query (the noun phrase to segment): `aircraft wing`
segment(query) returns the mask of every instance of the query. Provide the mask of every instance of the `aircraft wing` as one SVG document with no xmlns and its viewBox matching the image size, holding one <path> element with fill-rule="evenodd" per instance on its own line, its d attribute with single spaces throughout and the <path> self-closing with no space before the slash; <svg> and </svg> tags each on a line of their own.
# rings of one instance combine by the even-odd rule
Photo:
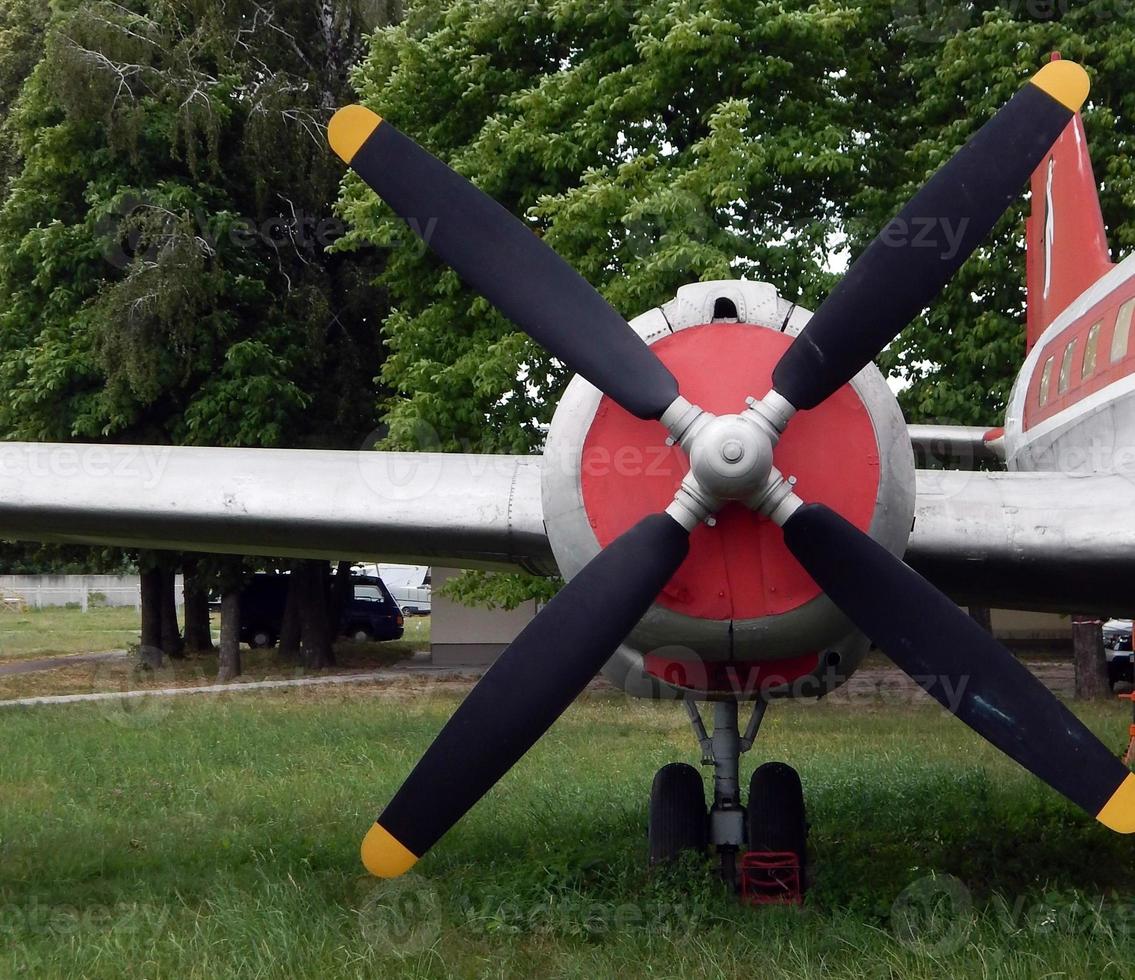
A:
<svg viewBox="0 0 1135 980">
<path fill-rule="evenodd" d="M 959 603 L 994 607 L 1119 616 L 1135 610 L 1135 488 L 1129 478 L 1116 474 L 1075 475 L 1049 472 L 980 472 L 918 470 L 914 527 L 904 559 Z"/>
<path fill-rule="evenodd" d="M 556 571 L 544 530 L 540 499 L 540 457 L 149 446 L 19 443 L 0 443 L 0 538 L 237 554 L 389 560 L 458 567 L 519 568 L 550 573 Z"/>
<path fill-rule="evenodd" d="M 238 554 L 387 560 L 455 567 L 525 569 L 546 574 L 557 571 L 544 528 L 540 488 L 541 456 L 527 456 L 25 443 L 0 443 L 0 538 Z M 1116 615 L 1135 610 L 1135 494 L 1130 481 L 1119 475 L 917 470 L 916 517 L 905 560 L 958 602 L 999 607 Z"/>
<path fill-rule="evenodd" d="M 939 465 L 953 469 L 979 469 L 1002 468 L 1005 460 L 1004 434 L 1003 429 L 977 426 L 915 424 L 906 426 L 918 466 Z"/>
</svg>

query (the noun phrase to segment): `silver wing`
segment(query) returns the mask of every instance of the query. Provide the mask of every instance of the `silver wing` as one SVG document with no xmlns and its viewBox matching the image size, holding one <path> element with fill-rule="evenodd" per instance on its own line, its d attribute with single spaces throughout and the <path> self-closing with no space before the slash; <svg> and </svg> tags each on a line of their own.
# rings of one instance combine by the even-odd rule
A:
<svg viewBox="0 0 1135 980">
<path fill-rule="evenodd" d="M 544 531 L 540 501 L 540 458 L 481 455 L 19 443 L 0 443 L 0 538 L 238 554 L 393 560 L 458 567 L 519 568 L 548 573 L 556 570 Z"/>
<path fill-rule="evenodd" d="M 540 487 L 541 457 L 19 443 L 0 443 L 0 538 L 239 554 L 394 560 L 453 567 L 518 568 L 544 573 L 556 571 L 544 528 Z M 959 602 L 973 601 L 997 607 L 1120 615 L 1135 608 L 1135 492 L 1126 478 L 1116 475 L 918 470 L 916 518 L 905 560 Z"/>
</svg>

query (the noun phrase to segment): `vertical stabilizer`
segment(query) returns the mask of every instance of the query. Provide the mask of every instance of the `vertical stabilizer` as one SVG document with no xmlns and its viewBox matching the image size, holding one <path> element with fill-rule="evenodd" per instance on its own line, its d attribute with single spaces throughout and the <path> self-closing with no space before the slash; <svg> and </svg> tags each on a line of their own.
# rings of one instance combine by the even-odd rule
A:
<svg viewBox="0 0 1135 980">
<path fill-rule="evenodd" d="M 1027 346 L 1030 350 L 1046 327 L 1078 296 L 1112 267 L 1094 176 L 1081 117 L 1077 113 L 1045 159 L 1034 172 L 1031 181 L 1031 213 L 1026 223 L 1027 311 Z"/>
</svg>

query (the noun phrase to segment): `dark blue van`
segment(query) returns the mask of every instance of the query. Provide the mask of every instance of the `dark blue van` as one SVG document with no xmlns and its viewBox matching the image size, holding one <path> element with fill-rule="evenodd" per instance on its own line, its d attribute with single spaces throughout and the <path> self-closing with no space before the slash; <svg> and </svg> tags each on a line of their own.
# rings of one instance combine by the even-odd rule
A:
<svg viewBox="0 0 1135 980">
<path fill-rule="evenodd" d="M 337 632 L 357 640 L 390 640 L 402 638 L 405 620 L 398 605 L 381 579 L 373 576 L 352 576 L 351 593 L 340 614 Z M 241 592 L 241 615 L 240 640 L 254 647 L 270 647 L 275 645 L 280 635 L 289 584 L 289 575 L 261 573 L 254 576 Z"/>
</svg>

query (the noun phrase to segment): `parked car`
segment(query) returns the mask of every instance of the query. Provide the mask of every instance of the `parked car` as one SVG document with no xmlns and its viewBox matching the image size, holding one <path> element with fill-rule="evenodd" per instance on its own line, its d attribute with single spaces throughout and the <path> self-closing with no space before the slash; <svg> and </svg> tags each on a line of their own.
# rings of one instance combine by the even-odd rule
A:
<svg viewBox="0 0 1135 980">
<path fill-rule="evenodd" d="M 403 612 L 404 616 L 427 615 L 431 614 L 432 598 L 431 567 L 426 565 L 376 564 L 360 564 L 353 569 L 353 574 L 380 577 L 383 581 Z"/>
<path fill-rule="evenodd" d="M 1102 626 L 1104 650 L 1107 661 L 1109 681 L 1113 686 L 1120 681 L 1135 683 L 1135 669 L 1132 639 L 1133 623 L 1131 619 L 1110 619 Z"/>
<path fill-rule="evenodd" d="M 398 605 L 381 579 L 376 576 L 351 576 L 351 594 L 340 611 L 337 633 L 359 640 L 390 640 L 402 638 L 404 630 L 404 617 Z M 240 640 L 254 647 L 272 647 L 280 637 L 289 584 L 288 574 L 256 574 L 241 593 L 241 617 Z"/>
</svg>

